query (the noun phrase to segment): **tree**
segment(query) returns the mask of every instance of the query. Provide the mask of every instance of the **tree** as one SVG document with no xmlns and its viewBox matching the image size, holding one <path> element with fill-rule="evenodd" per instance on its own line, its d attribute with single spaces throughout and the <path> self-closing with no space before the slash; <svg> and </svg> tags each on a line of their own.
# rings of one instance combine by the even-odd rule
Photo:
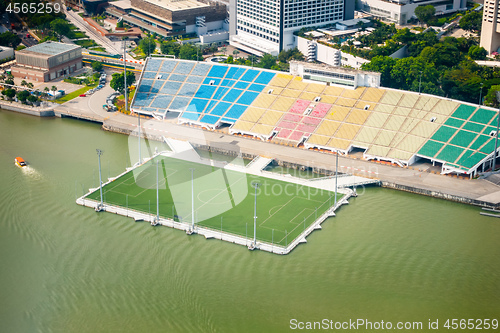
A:
<svg viewBox="0 0 500 333">
<path fill-rule="evenodd" d="M 9 78 L 10 79 L 5 80 L 5 84 L 14 85 L 14 80 Z"/>
<path fill-rule="evenodd" d="M 436 11 L 434 6 L 430 5 L 426 5 L 428 6 L 419 6 L 414 10 L 415 15 L 420 22 L 427 24 L 433 19 Z"/>
<path fill-rule="evenodd" d="M 485 97 L 484 104 L 485 102 L 485 105 L 493 107 L 498 108 L 500 104 L 499 103 L 497 97 L 497 92 L 499 92 L 500 90 L 500 85 L 493 85 L 488 91 L 488 92 Z"/>
<path fill-rule="evenodd" d="M 5 89 L 2 91 L 2 95 L 6 96 L 9 100 L 12 100 L 16 94 L 16 91 L 14 89 L 8 88 L 10 89 Z"/>
<path fill-rule="evenodd" d="M 485 60 L 488 53 L 484 48 L 476 45 L 472 45 L 474 46 L 471 46 L 468 52 L 469 57 L 474 60 Z"/>
<path fill-rule="evenodd" d="M 28 82 L 26 86 L 31 89 L 34 87 L 33 83 L 29 82 Z"/>
<path fill-rule="evenodd" d="M 124 92 L 125 82 L 124 75 L 123 71 L 119 73 L 115 73 L 112 75 L 112 79 L 110 83 L 111 88 L 123 94 Z M 125 72 L 127 73 L 127 78 L 127 88 L 131 86 L 135 79 L 135 75 L 130 71 Z"/>
<path fill-rule="evenodd" d="M 259 62 L 259 67 L 269 69 L 276 65 L 277 57 L 275 57 L 270 54 L 267 54 L 267 53 L 263 55 Z"/>
<path fill-rule="evenodd" d="M 179 55 L 180 47 L 181 47 L 177 42 L 173 41 L 166 41 L 161 43 L 160 48 L 162 54 L 175 55 L 177 58 Z"/>
<path fill-rule="evenodd" d="M 193 60 L 200 60 L 196 58 L 201 55 L 199 53 L 199 50 L 197 47 L 193 45 L 188 43 L 189 44 L 184 44 L 180 47 L 179 52 L 179 57 L 180 59 Z"/>
<path fill-rule="evenodd" d="M 102 71 L 103 67 L 102 63 L 101 62 L 93 61 L 91 65 L 93 70 L 98 72 Z"/>
<path fill-rule="evenodd" d="M 23 86 L 23 87 L 27 85 L 27 82 L 24 80 L 21 81 L 21 86 Z"/>
<path fill-rule="evenodd" d="M 459 22 L 459 26 L 464 30 L 476 32 L 478 32 L 481 30 L 482 22 L 482 13 L 478 11 L 472 11 L 472 12 L 462 17 Z"/>
<path fill-rule="evenodd" d="M 148 38 L 143 38 L 139 43 L 139 47 L 143 52 L 146 56 L 150 56 L 150 54 L 154 53 L 154 51 L 156 48 L 156 41 L 155 39 L 151 37 L 146 37 Z"/>
<path fill-rule="evenodd" d="M 0 45 L 3 46 L 11 47 L 15 49 L 17 48 L 17 47 L 21 42 L 21 38 L 20 38 L 15 34 L 9 31 L 3 32 L 5 33 L 0 34 Z"/>
<path fill-rule="evenodd" d="M 27 101 L 31 103 L 34 103 L 38 101 L 38 97 L 34 95 L 30 94 L 27 98 Z"/>
<path fill-rule="evenodd" d="M 18 101 L 21 101 L 23 103 L 25 103 L 27 99 L 30 95 L 29 91 L 23 90 L 16 93 L 18 94 L 16 94 Z"/>
<path fill-rule="evenodd" d="M 221 46 L 220 51 L 224 53 L 225 56 L 226 53 L 227 48 L 226 47 L 222 47 Z"/>
<path fill-rule="evenodd" d="M 372 58 L 371 62 L 363 64 L 361 68 L 364 70 L 379 72 L 381 73 L 381 86 L 391 87 L 391 71 L 393 67 L 396 63 L 396 59 L 386 56 L 377 56 Z"/>
<path fill-rule="evenodd" d="M 235 49 L 236 50 L 233 50 L 234 59 L 235 58 L 237 58 L 237 55 L 241 52 L 239 51 Z"/>
<path fill-rule="evenodd" d="M 56 19 L 51 22 L 50 21 L 50 26 L 52 29 L 53 30 L 60 35 L 64 35 L 67 36 L 71 30 L 69 23 L 66 20 L 62 19 L 58 18 L 60 19 Z"/>
<path fill-rule="evenodd" d="M 57 91 L 57 87 L 53 85 L 50 90 L 54 92 Z"/>
<path fill-rule="evenodd" d="M 123 20 L 122 20 L 118 22 L 117 21 L 116 28 L 123 28 L 124 26 Z"/>
</svg>

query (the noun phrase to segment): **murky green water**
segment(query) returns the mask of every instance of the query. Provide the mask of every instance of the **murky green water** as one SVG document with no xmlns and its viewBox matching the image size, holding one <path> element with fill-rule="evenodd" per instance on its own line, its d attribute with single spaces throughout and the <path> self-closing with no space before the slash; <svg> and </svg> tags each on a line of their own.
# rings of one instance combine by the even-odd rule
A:
<svg viewBox="0 0 500 333">
<path fill-rule="evenodd" d="M 448 318 L 500 318 L 500 219 L 479 216 L 478 208 L 411 194 L 378 188 L 368 189 L 315 232 L 288 256 L 272 255 L 216 240 L 206 240 L 200 236 L 189 237 L 183 232 L 163 227 L 157 228 L 109 213 L 98 213 L 75 204 L 75 194 L 97 182 L 94 173 L 97 168 L 96 148 L 103 149 L 103 174 L 115 175 L 123 171 L 128 159 L 127 137 L 102 131 L 98 125 L 69 119 L 43 119 L 0 111 L 0 332 L 289 332 L 289 321 L 294 318 L 300 321 L 365 319 L 373 321 L 422 321 L 425 328 L 429 319 L 439 319 L 441 324 Z M 31 165 L 25 171 L 14 166 L 13 159 L 22 155 Z"/>
</svg>

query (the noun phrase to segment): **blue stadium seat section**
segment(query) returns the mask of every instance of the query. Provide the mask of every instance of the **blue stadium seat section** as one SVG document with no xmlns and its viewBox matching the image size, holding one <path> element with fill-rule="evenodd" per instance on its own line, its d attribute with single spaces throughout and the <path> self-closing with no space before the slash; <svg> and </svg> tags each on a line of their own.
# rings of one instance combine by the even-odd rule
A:
<svg viewBox="0 0 500 333">
<path fill-rule="evenodd" d="M 210 113 L 212 115 L 222 116 L 224 115 L 231 105 L 231 103 L 221 102 L 219 102 L 213 109 Z"/>
<path fill-rule="evenodd" d="M 169 61 L 165 61 L 167 60 L 163 61 L 162 65 L 159 71 L 159 72 L 164 73 L 171 73 L 177 64 L 177 62 Z M 152 59 L 149 61 L 148 62 L 146 67 L 149 69 L 149 62 L 157 59 Z"/>
<path fill-rule="evenodd" d="M 230 119 L 233 124 L 244 112 L 245 112 L 246 108 L 245 106 L 234 104 L 225 115 L 224 121 L 225 120 Z"/>
<path fill-rule="evenodd" d="M 201 114 L 204 110 L 209 101 L 210 100 L 204 99 L 198 99 L 194 98 L 194 100 L 193 98 L 187 107 L 186 106 L 186 111 L 193 112 L 197 112 L 195 113 Z"/>
<path fill-rule="evenodd" d="M 224 97 L 222 100 L 224 101 L 231 102 L 235 102 L 240 95 L 244 91 L 240 89 L 231 89 Z"/>
<path fill-rule="evenodd" d="M 165 82 L 165 81 L 160 80 L 156 80 L 153 85 L 151 91 L 151 93 L 155 93 L 155 94 L 159 92 Z"/>
<path fill-rule="evenodd" d="M 149 72 L 144 72 L 143 77 L 145 79 L 152 79 L 156 78 L 157 74 L 158 76 L 157 72 L 151 72 L 147 71 Z"/>
<path fill-rule="evenodd" d="M 134 105 L 139 106 L 143 107 L 147 105 L 148 107 L 152 100 L 151 94 L 147 93 L 142 93 L 138 92 L 135 97 Z"/>
<path fill-rule="evenodd" d="M 186 62 L 180 62 L 175 68 L 173 72 L 175 73 L 184 74 L 189 74 L 193 68 L 195 64 L 194 63 Z"/>
<path fill-rule="evenodd" d="M 248 91 L 247 91 L 242 94 L 242 96 L 238 99 L 237 103 L 249 106 L 256 98 L 259 94 L 259 93 Z"/>
<path fill-rule="evenodd" d="M 152 86 L 154 82 L 153 80 L 149 80 L 143 79 L 141 82 L 141 84 L 138 90 L 138 92 L 149 92 L 151 90 L 151 86 Z"/>
<path fill-rule="evenodd" d="M 259 76 L 255 79 L 255 83 L 267 85 L 274 77 L 275 75 L 275 73 L 267 72 L 261 72 Z"/>
<path fill-rule="evenodd" d="M 191 84 L 185 83 L 178 92 L 177 95 L 182 96 L 189 97 L 193 97 L 199 88 L 201 86 L 196 84 Z"/>
<path fill-rule="evenodd" d="M 184 121 L 215 126 L 222 122 L 235 123 L 248 107 L 266 87 L 276 74 L 265 70 L 232 65 L 215 64 L 163 58 L 153 58 L 148 60 L 142 76 L 140 84 L 132 106 L 143 112 L 159 112 L 172 111 L 181 112 L 179 118 Z"/>
<path fill-rule="evenodd" d="M 164 111 L 165 110 L 169 107 L 170 104 L 173 99 L 173 97 L 169 95 L 157 95 L 153 102 L 151 103 L 150 107 L 152 108 L 156 108 Z"/>
<path fill-rule="evenodd" d="M 201 122 L 204 123 L 212 125 L 214 125 L 218 122 L 220 121 L 220 117 L 218 117 L 210 115 L 206 115 L 201 118 Z"/>
<path fill-rule="evenodd" d="M 207 77 L 221 78 L 225 78 L 224 77 L 228 69 L 226 66 L 214 65 L 210 71 L 207 75 Z"/>
</svg>

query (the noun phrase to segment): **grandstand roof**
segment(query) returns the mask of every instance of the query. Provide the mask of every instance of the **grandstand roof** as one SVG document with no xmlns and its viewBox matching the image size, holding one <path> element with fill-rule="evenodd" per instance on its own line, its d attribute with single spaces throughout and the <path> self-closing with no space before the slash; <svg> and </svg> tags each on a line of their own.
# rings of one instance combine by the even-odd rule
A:
<svg viewBox="0 0 500 333">
<path fill-rule="evenodd" d="M 239 66 L 154 58 L 148 60 L 141 77 L 140 84 L 132 105 L 132 110 L 143 113 L 164 113 L 168 111 L 178 111 L 180 123 L 193 123 L 212 128 L 218 127 L 223 123 L 231 124 L 230 134 L 246 134 L 274 142 L 297 146 L 302 144 L 307 148 L 316 148 L 347 153 L 353 148 L 363 148 L 366 159 L 382 159 L 402 165 L 411 164 L 418 157 L 428 158 L 456 171 L 469 173 L 494 151 L 494 136 L 497 112 L 492 109 L 434 96 L 384 88 L 360 87 L 354 89 L 307 82 L 298 77 L 278 72 Z"/>
</svg>

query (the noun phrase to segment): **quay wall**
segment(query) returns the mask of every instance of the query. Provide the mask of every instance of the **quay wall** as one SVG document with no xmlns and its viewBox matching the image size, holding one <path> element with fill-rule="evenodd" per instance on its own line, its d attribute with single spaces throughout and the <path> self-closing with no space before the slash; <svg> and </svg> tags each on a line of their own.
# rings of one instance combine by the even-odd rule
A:
<svg viewBox="0 0 500 333">
<path fill-rule="evenodd" d="M 0 104 L 0 108 L 3 109 L 7 110 L 35 116 L 44 117 L 51 117 L 55 116 L 54 109 L 49 107 L 50 108 L 42 108 L 27 106 L 23 106 L 17 103 L 11 103 L 3 101 L 1 101 Z"/>
<path fill-rule="evenodd" d="M 500 204 L 493 204 L 493 203 L 475 199 L 444 193 L 438 191 L 434 191 L 422 188 L 419 188 L 407 185 L 399 184 L 387 181 L 380 181 L 381 187 L 393 189 L 433 197 L 472 205 L 491 208 L 496 209 L 500 208 Z"/>
</svg>

